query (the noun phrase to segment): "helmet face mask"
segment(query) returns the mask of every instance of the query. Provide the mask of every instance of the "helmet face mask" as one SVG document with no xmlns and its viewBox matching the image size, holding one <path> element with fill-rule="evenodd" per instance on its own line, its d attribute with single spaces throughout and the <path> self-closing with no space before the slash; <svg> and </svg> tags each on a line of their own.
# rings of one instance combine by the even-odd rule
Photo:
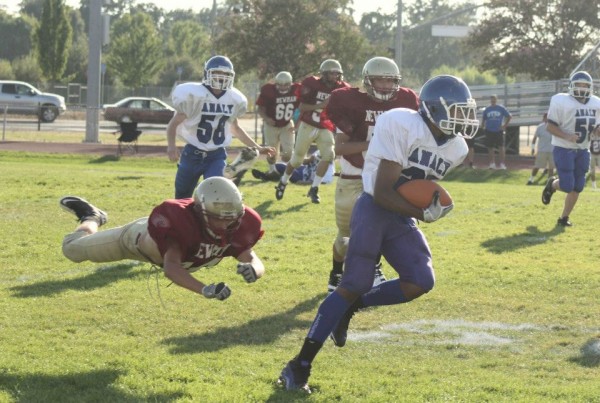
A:
<svg viewBox="0 0 600 403">
<path fill-rule="evenodd" d="M 194 209 L 198 214 L 205 225 L 206 232 L 215 239 L 223 240 L 240 226 L 242 218 L 244 214 L 244 208 L 242 202 L 242 195 L 232 181 L 223 177 L 211 177 L 201 182 L 196 189 L 193 196 L 195 204 Z"/>
<path fill-rule="evenodd" d="M 458 136 L 466 138 L 472 138 L 476 135 L 479 125 L 479 121 L 476 114 L 476 104 L 466 84 L 459 78 L 452 76 L 436 76 L 424 84 L 419 95 L 420 99 L 419 111 L 428 118 L 431 123 L 444 133 L 448 137 Z"/>
<path fill-rule="evenodd" d="M 583 100 L 585 103 L 590 98 L 593 92 L 593 81 L 591 77 L 587 72 L 583 71 L 579 71 L 571 75 L 568 90 L 570 95 L 574 97 L 579 100 Z"/>
<path fill-rule="evenodd" d="M 292 76 L 289 72 L 285 71 L 281 71 L 276 75 L 275 80 L 275 85 L 277 90 L 280 94 L 284 94 L 288 92 L 290 90 L 293 80 Z"/>
<path fill-rule="evenodd" d="M 368 94 L 374 99 L 382 101 L 386 101 L 394 98 L 400 89 L 401 77 L 399 69 L 397 65 L 393 60 L 383 57 L 376 57 L 371 59 L 364 65 L 362 73 L 363 77 L 363 84 Z"/>
<path fill-rule="evenodd" d="M 329 85 L 333 85 L 337 82 L 343 80 L 343 70 L 341 65 L 338 60 L 332 59 L 327 59 L 322 62 L 320 66 L 319 71 L 323 80 Z"/>
<path fill-rule="evenodd" d="M 233 66 L 229 58 L 222 56 L 214 56 L 205 63 L 204 74 L 204 83 L 211 88 L 218 90 L 227 90 L 232 88 L 233 86 L 235 74 Z"/>
</svg>

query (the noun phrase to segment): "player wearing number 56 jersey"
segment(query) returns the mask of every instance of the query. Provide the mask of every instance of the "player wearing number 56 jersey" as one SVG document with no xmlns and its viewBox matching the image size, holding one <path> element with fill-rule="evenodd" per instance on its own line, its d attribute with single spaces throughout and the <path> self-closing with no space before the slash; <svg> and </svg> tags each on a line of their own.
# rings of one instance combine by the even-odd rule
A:
<svg viewBox="0 0 600 403">
<path fill-rule="evenodd" d="M 562 213 L 557 222 L 560 226 L 572 226 L 568 216 L 572 211 L 585 184 L 585 176 L 590 164 L 590 156 L 589 147 L 591 132 L 598 131 L 600 120 L 600 99 L 593 95 L 593 80 L 587 72 L 580 71 L 573 74 L 570 79 L 568 93 L 561 93 L 554 95 L 551 99 L 548 114 L 547 130 L 552 134 L 553 154 L 558 176 L 549 178 L 542 194 L 542 200 L 543 204 L 549 204 L 553 194 L 557 189 L 567 193 Z"/>
<path fill-rule="evenodd" d="M 233 134 L 249 147 L 257 148 L 261 154 L 270 154 L 274 152 L 272 148 L 259 146 L 239 124 L 238 119 L 247 111 L 247 99 L 240 91 L 233 87 L 235 72 L 230 60 L 223 56 L 214 56 L 205 63 L 204 83 L 185 83 L 177 86 L 172 93 L 173 106 L 177 111 L 169 123 L 167 129 L 168 146 L 167 151 L 170 160 L 174 162 L 179 161 L 175 184 L 175 199 L 191 197 L 201 175 L 205 178 L 216 176 L 223 176 L 223 171 L 226 165 L 226 148 L 231 142 Z M 176 147 L 176 135 L 187 143 L 180 156 Z"/>
<path fill-rule="evenodd" d="M 335 159 L 333 127 L 331 123 L 322 118 L 321 114 L 327 105 L 331 92 L 338 88 L 349 87 L 349 84 L 344 81 L 342 76 L 343 72 L 341 65 L 337 60 L 327 59 L 320 64 L 320 77 L 310 76 L 303 80 L 300 95 L 300 123 L 298 128 L 296 140 L 292 157 L 286 167 L 285 172 L 276 188 L 276 199 L 281 200 L 290 177 L 294 170 L 302 164 L 312 142 L 316 143 L 321 155 L 322 159 L 317 168 L 316 174 L 311 187 L 307 195 L 313 203 L 321 203 L 318 194 L 318 187 L 330 164 Z"/>
<path fill-rule="evenodd" d="M 261 87 L 260 94 L 256 102 L 258 106 L 258 113 L 262 117 L 264 125 L 264 136 L 266 145 L 271 146 L 275 148 L 275 155 L 267 158 L 269 165 L 269 170 L 266 175 L 272 178 L 274 177 L 279 178 L 279 174 L 276 169 L 277 158 L 281 147 L 281 160 L 286 163 L 290 160 L 294 145 L 294 123 L 292 119 L 296 108 L 298 107 L 300 100 L 300 83 L 293 83 L 292 75 L 286 71 L 281 71 L 275 77 L 275 82 L 266 84 Z"/>
</svg>

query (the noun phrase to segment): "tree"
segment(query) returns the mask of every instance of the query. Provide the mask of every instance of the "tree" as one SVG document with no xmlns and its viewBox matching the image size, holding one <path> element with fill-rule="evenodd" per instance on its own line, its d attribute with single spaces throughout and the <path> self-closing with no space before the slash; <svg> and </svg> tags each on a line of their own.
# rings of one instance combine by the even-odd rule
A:
<svg viewBox="0 0 600 403">
<path fill-rule="evenodd" d="M 14 17 L 5 12 L 0 9 L 0 38 L 3 38 L 0 42 L 0 58 L 11 61 L 28 54 L 32 47 L 32 33 L 36 31 L 37 23 L 33 17 L 26 15 L 22 15 Z"/>
<path fill-rule="evenodd" d="M 64 74 L 67 81 L 86 82 L 87 78 L 87 71 L 88 55 L 89 51 L 88 46 L 88 37 L 85 31 L 85 24 L 78 9 L 70 9 L 69 12 L 73 33 L 72 38 L 72 42 L 69 51 L 66 68 Z"/>
<path fill-rule="evenodd" d="M 480 54 L 479 65 L 484 69 L 495 69 L 511 75 L 526 74 L 536 80 L 554 80 L 567 77 L 590 48 L 600 40 L 600 5 L 597 1 L 579 0 L 529 1 L 493 0 L 489 3 L 487 13 L 469 38 L 469 44 L 478 49 Z"/>
<path fill-rule="evenodd" d="M 45 0 L 40 24 L 36 36 L 38 58 L 40 66 L 46 77 L 53 81 L 59 81 L 64 73 L 71 44 L 72 29 L 70 23 L 68 12 L 63 0 Z"/>
<path fill-rule="evenodd" d="M 168 53 L 176 57 L 186 56 L 197 61 L 198 63 L 202 63 L 210 54 L 210 39 L 209 32 L 196 21 L 188 20 L 184 21 L 176 21 L 171 27 L 168 42 Z"/>
<path fill-rule="evenodd" d="M 431 31 L 432 22 L 434 21 L 439 24 L 460 25 L 467 25 L 473 17 L 473 13 L 456 13 L 457 10 L 463 9 L 464 5 L 457 5 L 451 6 L 447 0 L 418 0 L 405 10 L 408 20 L 404 33 L 403 43 L 402 64 L 401 68 L 404 75 L 408 70 L 413 77 L 417 77 L 419 86 L 432 76 L 432 71 L 439 66 L 446 65 L 461 69 L 469 64 L 472 56 L 468 52 L 468 48 L 463 47 L 464 39 L 432 36 Z"/>
<path fill-rule="evenodd" d="M 133 14 L 127 14 L 115 23 L 111 31 L 112 40 L 106 61 L 107 67 L 127 86 L 137 88 L 154 82 L 164 63 L 164 57 L 162 49 L 162 40 L 150 16 L 142 12 L 137 12 Z"/>
<path fill-rule="evenodd" d="M 10 61 L 4 59 L 0 59 L 0 79 L 3 80 L 14 80 L 15 78 L 14 72 L 11 64 Z"/>
<path fill-rule="evenodd" d="M 33 53 L 22 57 L 20 57 L 12 61 L 12 67 L 15 74 L 15 79 L 32 83 L 40 83 L 43 79 L 43 73 L 39 66 L 39 65 L 34 54 Z"/>
<path fill-rule="evenodd" d="M 348 14 L 343 12 L 348 2 L 344 0 L 247 0 L 241 13 L 234 14 L 231 7 L 228 13 L 222 13 L 214 22 L 216 41 L 215 53 L 224 53 L 232 58 L 237 70 L 244 71 L 256 69 L 260 78 L 271 77 L 277 72 L 283 70 L 289 71 L 298 79 L 317 71 L 320 64 L 325 58 L 336 58 L 341 62 L 347 75 L 352 78 L 356 77 L 356 71 L 361 69 L 368 51 L 368 45 L 360 33 L 356 24 Z"/>
</svg>

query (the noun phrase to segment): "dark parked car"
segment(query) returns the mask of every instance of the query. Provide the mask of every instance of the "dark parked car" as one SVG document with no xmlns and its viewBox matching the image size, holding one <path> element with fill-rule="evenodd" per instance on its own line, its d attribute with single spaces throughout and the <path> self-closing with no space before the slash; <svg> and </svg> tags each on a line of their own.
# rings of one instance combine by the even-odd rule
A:
<svg viewBox="0 0 600 403">
<path fill-rule="evenodd" d="M 104 105 L 104 110 L 103 114 L 105 120 L 112 121 L 119 123 L 128 123 L 132 122 L 137 123 L 167 124 L 174 115 L 175 110 L 170 106 L 156 98 L 144 97 L 128 97 L 114 104 L 110 104 Z"/>
</svg>

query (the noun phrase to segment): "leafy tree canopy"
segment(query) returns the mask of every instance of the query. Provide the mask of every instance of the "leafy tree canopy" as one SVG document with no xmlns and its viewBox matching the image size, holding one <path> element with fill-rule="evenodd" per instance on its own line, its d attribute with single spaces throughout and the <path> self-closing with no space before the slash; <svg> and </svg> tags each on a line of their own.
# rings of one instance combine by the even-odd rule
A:
<svg viewBox="0 0 600 403">
<path fill-rule="evenodd" d="M 150 16 L 142 11 L 134 14 L 126 14 L 112 26 L 110 48 L 106 59 L 107 69 L 111 69 L 111 74 L 118 76 L 125 85 L 138 88 L 155 82 L 157 74 L 161 71 L 164 61 L 162 46 L 162 40 Z"/>
<path fill-rule="evenodd" d="M 600 3 L 596 1 L 582 0 L 559 0 L 529 1 L 491 0 L 483 18 L 468 40 L 470 45 L 477 48 L 481 56 L 478 62 L 481 69 L 495 69 L 510 75 L 526 74 L 535 80 L 554 80 L 567 77 L 593 45 L 600 40 Z"/>
<path fill-rule="evenodd" d="M 356 79 L 356 72 L 361 70 L 368 51 L 368 46 L 350 15 L 343 11 L 349 2 L 344 0 L 247 0 L 241 13 L 233 14 L 232 10 L 219 16 L 213 29 L 217 42 L 211 53 L 223 53 L 231 57 L 239 71 L 255 69 L 261 79 L 269 78 L 279 71 L 284 70 L 290 71 L 297 80 L 307 75 L 317 72 L 320 64 L 325 58 L 334 58 L 340 61 L 347 76 Z"/>
</svg>

